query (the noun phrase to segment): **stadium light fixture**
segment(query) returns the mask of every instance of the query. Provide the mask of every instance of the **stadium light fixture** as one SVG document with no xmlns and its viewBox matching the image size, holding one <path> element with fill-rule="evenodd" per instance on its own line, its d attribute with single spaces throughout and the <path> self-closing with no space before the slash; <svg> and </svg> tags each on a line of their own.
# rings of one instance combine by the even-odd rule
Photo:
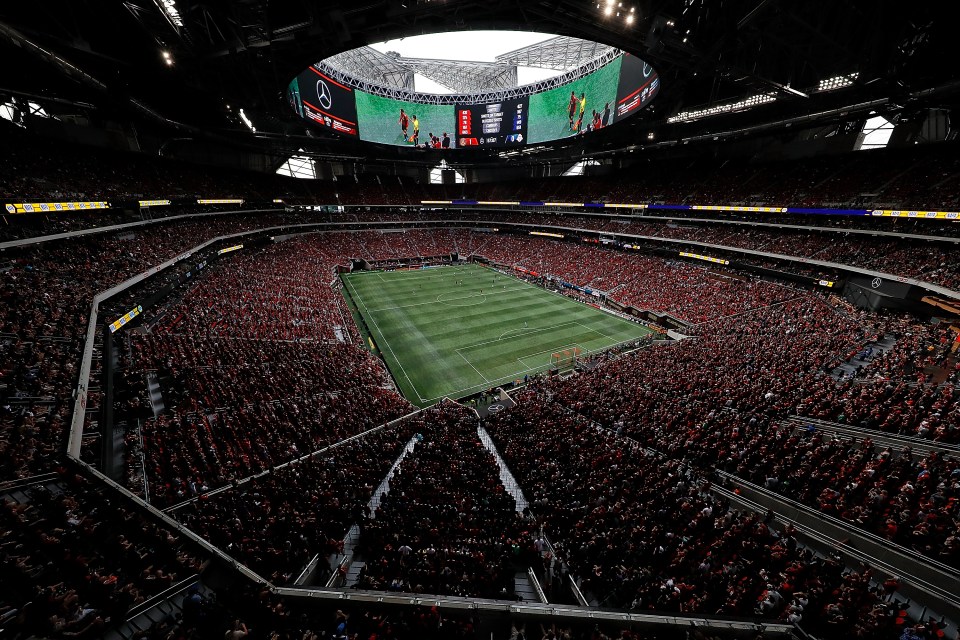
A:
<svg viewBox="0 0 960 640">
<path fill-rule="evenodd" d="M 719 105 L 703 109 L 691 111 L 681 112 L 667 119 L 669 123 L 682 122 L 689 122 L 715 115 L 745 110 L 759 105 L 775 101 L 776 97 L 772 94 L 758 94 L 736 102 Z"/>
<path fill-rule="evenodd" d="M 167 51 L 163 51 L 162 56 L 165 62 L 168 66 L 172 66 L 173 64 L 173 59 L 171 54 Z"/>
<path fill-rule="evenodd" d="M 818 91 L 829 91 L 847 87 L 852 85 L 859 75 L 860 73 L 856 72 L 851 74 L 832 77 L 820 81 L 818 85 Z"/>
</svg>

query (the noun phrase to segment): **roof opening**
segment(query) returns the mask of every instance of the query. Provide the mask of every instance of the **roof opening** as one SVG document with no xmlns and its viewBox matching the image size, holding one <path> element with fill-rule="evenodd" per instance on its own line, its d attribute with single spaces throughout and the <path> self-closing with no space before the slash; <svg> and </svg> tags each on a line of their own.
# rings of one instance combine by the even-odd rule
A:
<svg viewBox="0 0 960 640">
<path fill-rule="evenodd" d="M 311 158 L 304 156 L 292 156 L 277 170 L 277 174 L 296 178 L 307 179 L 317 179 L 315 161 Z"/>
<path fill-rule="evenodd" d="M 882 116 L 876 115 L 866 121 L 863 130 L 864 136 L 858 150 L 878 149 L 886 147 L 893 132 L 894 128 L 894 124 Z"/>
</svg>

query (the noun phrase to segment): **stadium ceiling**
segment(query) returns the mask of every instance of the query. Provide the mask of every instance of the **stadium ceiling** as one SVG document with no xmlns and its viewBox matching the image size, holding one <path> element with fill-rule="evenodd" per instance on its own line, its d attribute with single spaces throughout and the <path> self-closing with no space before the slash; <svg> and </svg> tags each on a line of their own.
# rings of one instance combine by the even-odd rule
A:
<svg viewBox="0 0 960 640">
<path fill-rule="evenodd" d="M 582 66 L 607 54 L 613 47 L 597 42 L 566 36 L 558 36 L 547 40 L 496 56 L 497 62 L 518 66 L 532 67 L 565 71 Z"/>
<path fill-rule="evenodd" d="M 604 58 L 616 48 L 604 44 L 567 36 L 558 36 L 496 56 L 495 62 L 485 62 L 405 57 L 395 52 L 382 52 L 367 45 L 334 55 L 321 62 L 325 67 L 374 84 L 407 91 L 416 91 L 414 76 L 420 74 L 458 94 L 480 93 L 488 90 L 509 89 L 518 86 L 517 66 L 523 66 L 566 71 L 586 65 L 595 60 Z"/>
<path fill-rule="evenodd" d="M 0 88 L 25 94 L 97 105 L 97 117 L 108 120 L 142 119 L 162 135 L 210 135 L 262 148 L 306 148 L 309 152 L 369 155 L 372 150 L 306 127 L 287 106 L 283 92 L 290 79 L 313 62 L 350 50 L 398 37 L 468 29 L 511 29 L 550 33 L 591 41 L 637 54 L 657 68 L 663 85 L 651 107 L 615 130 L 544 148 L 544 153 L 570 154 L 569 145 L 577 145 L 576 153 L 646 144 L 651 140 L 691 138 L 769 121 L 848 112 L 852 106 L 883 99 L 889 107 L 903 110 L 931 106 L 954 109 L 958 87 L 949 24 L 936 3 L 863 0 L 829 3 L 776 0 L 623 0 L 637 18 L 630 23 L 604 12 L 597 0 L 125 0 L 113 4 L 91 0 L 51 0 L 40 3 L 5 2 L 0 7 L 0 47 L 6 64 Z M 497 60 L 504 64 L 561 65 L 577 54 L 562 40 L 550 47 L 520 49 Z M 395 83 L 408 82 L 406 65 L 391 66 L 378 57 L 379 68 Z M 826 79 L 852 78 L 848 86 L 827 91 L 818 89 Z M 678 113 L 719 113 L 711 118 L 670 122 Z M 410 157 L 411 149 L 385 149 L 373 152 L 385 158 Z M 471 75 L 457 68 L 462 86 L 479 81 L 491 68 Z M 257 126 L 254 134 L 235 114 L 240 107 Z M 434 69 L 439 76 L 440 66 L 422 59 L 419 69 Z M 748 109 L 723 109 L 730 104 L 759 105 Z"/>
<path fill-rule="evenodd" d="M 511 88 L 517 85 L 517 69 L 515 65 L 481 62 L 403 57 L 395 52 L 382 53 L 371 47 L 365 46 L 335 55 L 323 61 L 324 65 L 345 74 L 387 87 L 415 92 L 415 74 L 420 74 L 456 93 L 471 93 L 491 89 Z"/>
</svg>

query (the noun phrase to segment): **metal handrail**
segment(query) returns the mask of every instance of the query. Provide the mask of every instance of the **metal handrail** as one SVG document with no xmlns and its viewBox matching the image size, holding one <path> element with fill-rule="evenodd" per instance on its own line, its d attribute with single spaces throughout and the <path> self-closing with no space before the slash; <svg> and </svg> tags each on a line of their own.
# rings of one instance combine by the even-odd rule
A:
<svg viewBox="0 0 960 640">
<path fill-rule="evenodd" d="M 200 574 L 196 574 L 175 584 L 158 594 L 131 608 L 127 613 L 126 623 L 130 622 L 139 616 L 179 593 L 187 589 L 192 585 L 200 581 Z"/>
</svg>

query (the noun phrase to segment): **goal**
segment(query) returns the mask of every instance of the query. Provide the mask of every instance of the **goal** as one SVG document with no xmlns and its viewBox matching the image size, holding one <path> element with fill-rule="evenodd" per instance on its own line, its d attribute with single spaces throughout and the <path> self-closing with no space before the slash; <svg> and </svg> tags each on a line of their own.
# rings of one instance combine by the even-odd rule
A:
<svg viewBox="0 0 960 640">
<path fill-rule="evenodd" d="M 574 368 L 577 359 L 580 355 L 582 351 L 579 347 L 574 347 L 569 349 L 565 349 L 551 354 L 551 366 L 560 369 Z"/>
</svg>

